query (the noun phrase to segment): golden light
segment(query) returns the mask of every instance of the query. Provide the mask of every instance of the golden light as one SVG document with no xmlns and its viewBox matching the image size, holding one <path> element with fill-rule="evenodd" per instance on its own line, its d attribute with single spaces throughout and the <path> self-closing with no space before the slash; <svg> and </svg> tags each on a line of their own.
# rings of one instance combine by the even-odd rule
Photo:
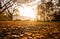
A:
<svg viewBox="0 0 60 39">
<path fill-rule="evenodd" d="M 36 11 L 30 6 L 23 5 L 23 6 L 19 8 L 20 16 L 23 16 L 31 18 L 30 19 L 30 20 L 34 20 L 36 15 Z"/>
</svg>

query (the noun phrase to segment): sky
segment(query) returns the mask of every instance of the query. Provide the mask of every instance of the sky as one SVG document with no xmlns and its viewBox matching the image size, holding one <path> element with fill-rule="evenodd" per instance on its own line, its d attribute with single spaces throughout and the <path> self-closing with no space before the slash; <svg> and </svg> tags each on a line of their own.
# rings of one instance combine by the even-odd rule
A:
<svg viewBox="0 0 60 39">
<path fill-rule="evenodd" d="M 20 17 L 17 17 L 23 20 L 25 19 L 26 20 L 26 19 L 29 19 L 33 17 L 34 18 L 34 13 L 36 13 L 36 9 L 38 4 L 40 4 L 41 0 L 29 0 L 29 2 L 22 3 L 22 2 L 18 4 L 22 4 L 21 5 L 17 7 L 19 11 L 20 14 Z M 15 17 L 14 19 L 17 18 Z M 30 1 L 32 1 L 31 3 Z M 22 19 L 24 17 L 24 19 Z M 30 18 L 27 18 L 30 17 Z M 32 8 L 34 8 L 32 9 Z M 35 9 L 33 10 L 33 9 Z M 29 16 L 27 17 L 27 16 Z M 20 0 L 21 1 L 21 0 Z M 24 1 L 24 0 L 23 1 Z M 27 9 L 26 8 L 27 8 Z M 29 10 L 30 9 L 30 10 Z M 30 10 L 31 10 L 31 11 Z M 32 13 L 33 13 L 33 14 Z M 25 16 L 25 17 L 24 17 Z"/>
</svg>

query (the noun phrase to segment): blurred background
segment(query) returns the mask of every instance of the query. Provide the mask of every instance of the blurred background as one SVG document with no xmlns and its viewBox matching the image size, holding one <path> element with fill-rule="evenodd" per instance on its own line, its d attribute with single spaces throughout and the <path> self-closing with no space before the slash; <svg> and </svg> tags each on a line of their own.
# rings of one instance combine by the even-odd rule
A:
<svg viewBox="0 0 60 39">
<path fill-rule="evenodd" d="M 19 20 L 17 21 L 24 21 L 22 20 L 26 21 L 24 20 L 33 21 L 60 21 L 60 0 L 0 0 L 0 21 L 10 21 L 17 20 L 15 21 Z"/>
</svg>

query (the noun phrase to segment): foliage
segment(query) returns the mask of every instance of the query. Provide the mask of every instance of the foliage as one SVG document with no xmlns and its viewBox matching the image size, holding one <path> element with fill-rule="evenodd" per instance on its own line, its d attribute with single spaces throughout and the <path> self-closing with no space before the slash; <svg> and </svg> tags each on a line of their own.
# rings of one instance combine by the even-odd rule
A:
<svg viewBox="0 0 60 39">
<path fill-rule="evenodd" d="M 47 2 L 44 2 L 45 0 L 42 1 L 42 3 L 38 5 L 38 15 L 41 15 L 41 18 L 43 18 L 44 19 L 44 21 L 52 21 L 52 20 L 57 20 L 60 19 L 58 16 L 60 16 L 60 8 L 59 8 L 60 6 L 57 5 L 60 3 L 58 1 L 54 0 L 55 1 L 55 3 L 54 2 L 52 2 L 53 0 L 51 0 Z M 57 19 L 57 17 L 59 18 Z M 57 3 L 56 3 L 57 2 Z M 43 14 L 43 15 L 42 14 Z M 42 17 L 43 16 L 43 17 Z"/>
</svg>

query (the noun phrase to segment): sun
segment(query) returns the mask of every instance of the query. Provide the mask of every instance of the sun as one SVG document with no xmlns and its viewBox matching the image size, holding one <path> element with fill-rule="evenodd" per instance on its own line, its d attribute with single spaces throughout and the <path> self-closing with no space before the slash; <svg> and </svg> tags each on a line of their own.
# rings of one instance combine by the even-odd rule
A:
<svg viewBox="0 0 60 39">
<path fill-rule="evenodd" d="M 36 13 L 32 7 L 28 6 L 23 6 L 25 7 L 21 7 L 19 8 L 20 16 L 22 16 L 29 17 L 31 19 L 29 20 L 34 20 L 36 15 Z"/>
</svg>

